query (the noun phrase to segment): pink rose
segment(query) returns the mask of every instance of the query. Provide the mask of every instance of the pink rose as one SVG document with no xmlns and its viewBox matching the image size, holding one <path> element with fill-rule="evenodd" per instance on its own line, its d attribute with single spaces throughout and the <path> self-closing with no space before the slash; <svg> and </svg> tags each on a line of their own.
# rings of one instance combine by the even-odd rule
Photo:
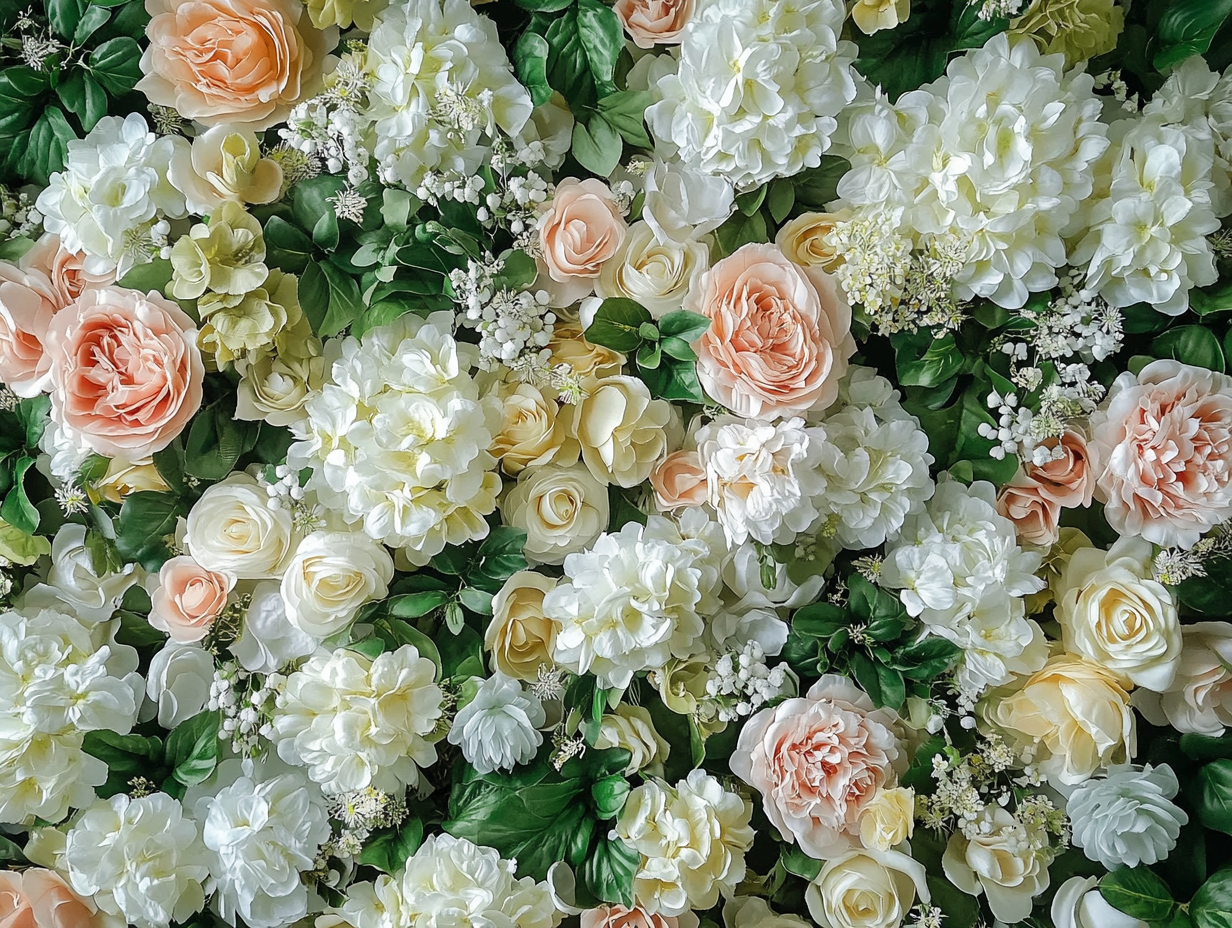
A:
<svg viewBox="0 0 1232 928">
<path fill-rule="evenodd" d="M 649 479 L 655 494 L 655 502 L 658 509 L 665 512 L 680 508 L 701 506 L 707 499 L 707 477 L 697 452 L 681 450 L 668 455 L 650 475 Z"/>
<path fill-rule="evenodd" d="M 24 269 L 8 262 L 0 261 L 0 380 L 20 397 L 33 397 L 46 388 L 43 375 L 46 371 L 44 344 L 49 326 L 60 305 L 51 283 L 45 274 L 33 269 Z"/>
<path fill-rule="evenodd" d="M 1020 469 L 1013 481 L 1002 489 L 996 500 L 996 508 L 999 513 L 1014 523 L 1019 539 L 1026 543 L 1041 546 L 1052 546 L 1059 538 L 1059 522 L 1061 507 L 1034 479 Z"/>
<path fill-rule="evenodd" d="M 142 78 L 136 86 L 153 103 L 174 108 L 183 116 L 210 126 L 233 122 L 258 132 L 284 120 L 295 104 L 312 96 L 320 87 L 327 52 L 336 42 L 337 30 L 319 31 L 302 19 L 303 7 L 297 0 L 146 0 L 146 9 L 152 18 L 146 30 L 150 43 L 141 60 Z"/>
<path fill-rule="evenodd" d="M 92 902 L 77 896 L 57 873 L 48 869 L 32 868 L 23 872 L 7 871 L 0 872 L 0 928 L 92 928 L 96 911 Z"/>
<path fill-rule="evenodd" d="M 1091 450 L 1096 476 L 1096 498 L 1105 503 L 1104 513 L 1110 525 L 1121 535 L 1139 535 L 1160 546 L 1192 547 L 1207 530 L 1232 517 L 1232 377 L 1169 360 L 1157 360 L 1145 366 L 1137 376 L 1127 371 L 1115 380 L 1102 409 L 1091 416 L 1092 437 Z"/>
<path fill-rule="evenodd" d="M 1090 505 L 1095 487 L 1095 476 L 1090 464 L 1090 456 L 1085 438 L 1081 433 L 1071 429 L 1066 431 L 1059 439 L 1048 439 L 1043 446 L 1055 450 L 1060 448 L 1061 456 L 1042 465 L 1027 464 L 1026 473 L 1035 483 L 1040 493 L 1062 508 L 1086 507 Z"/>
<path fill-rule="evenodd" d="M 74 304 L 55 315 L 46 335 L 52 385 L 52 415 L 58 423 L 80 433 L 86 445 L 101 455 L 134 461 L 144 459 L 169 445 L 201 405 L 204 370 L 193 321 L 173 303 L 156 292 L 147 293 L 115 287 L 86 290 Z"/>
<path fill-rule="evenodd" d="M 542 281 L 552 294 L 554 305 L 566 306 L 589 295 L 604 264 L 619 252 L 628 231 L 619 206 L 607 185 L 596 179 L 577 180 L 569 178 L 557 185 L 553 200 L 541 218 L 539 232 L 542 249 L 542 264 L 548 275 L 548 281 Z"/>
<path fill-rule="evenodd" d="M 638 907 L 628 908 L 618 904 L 609 904 L 583 911 L 580 916 L 580 928 L 678 928 L 679 921 L 677 917 L 673 917 L 649 913 Z"/>
<path fill-rule="evenodd" d="M 226 607 L 228 594 L 236 583 L 236 577 L 226 572 L 207 570 L 189 556 L 176 556 L 163 563 L 158 576 L 158 584 L 151 594 L 150 625 L 166 633 L 178 642 L 187 643 L 202 640 L 210 629 L 215 619 Z"/>
<path fill-rule="evenodd" d="M 681 33 L 692 17 L 694 10 L 694 0 L 616 0 L 613 8 L 629 36 L 639 48 L 648 49 L 658 44 L 679 44 Z"/>
<path fill-rule="evenodd" d="M 850 334 L 851 310 L 830 276 L 819 268 L 794 265 L 776 245 L 749 244 L 716 263 L 690 292 L 683 307 L 711 318 L 711 327 L 693 346 L 698 354 L 697 373 L 707 393 L 742 417 L 769 419 L 798 415 L 828 406 L 837 398 L 838 384 L 856 347 Z"/>
<path fill-rule="evenodd" d="M 69 251 L 61 245 L 59 236 L 53 233 L 45 233 L 22 258 L 20 263 L 23 268 L 37 270 L 49 278 L 60 309 L 67 306 L 76 300 L 84 290 L 94 287 L 106 286 L 114 283 L 115 273 L 93 274 L 85 270 L 86 254 Z"/>
<path fill-rule="evenodd" d="M 888 709 L 874 710 L 872 700 L 845 677 L 829 674 L 817 681 L 805 697 L 789 699 L 775 707 L 758 712 L 745 724 L 729 764 L 738 777 L 761 792 L 766 815 L 788 842 L 794 840 L 806 854 L 822 860 L 861 847 L 859 819 L 865 807 L 882 787 L 894 786 L 907 761 L 896 734 L 897 716 Z"/>
</svg>

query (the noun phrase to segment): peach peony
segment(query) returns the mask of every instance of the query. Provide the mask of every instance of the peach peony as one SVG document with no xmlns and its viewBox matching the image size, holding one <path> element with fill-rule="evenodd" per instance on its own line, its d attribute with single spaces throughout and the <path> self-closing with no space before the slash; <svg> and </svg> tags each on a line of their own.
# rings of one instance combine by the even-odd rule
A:
<svg viewBox="0 0 1232 928">
<path fill-rule="evenodd" d="M 627 230 L 619 205 L 607 185 L 598 179 L 577 180 L 569 177 L 557 185 L 553 199 L 541 218 L 539 230 L 543 266 L 549 280 L 542 281 L 553 297 L 553 305 L 566 306 L 589 295 L 605 263 L 618 253 L 624 241 Z"/>
<path fill-rule="evenodd" d="M 115 287 L 86 290 L 73 305 L 56 314 L 48 330 L 46 345 L 52 383 L 52 415 L 56 422 L 80 434 L 85 444 L 101 455 L 139 461 L 167 446 L 184 428 L 201 403 L 204 368 L 192 320 L 174 304 L 156 292 L 147 293 Z"/>
<path fill-rule="evenodd" d="M 59 236 L 53 233 L 45 233 L 22 257 L 20 263 L 23 268 L 36 270 L 47 276 L 50 281 L 58 303 L 58 308 L 63 308 L 76 300 L 85 289 L 113 284 L 115 279 L 114 273 L 92 274 L 85 270 L 86 254 L 70 251 L 62 245 Z"/>
<path fill-rule="evenodd" d="M 693 16 L 694 0 L 616 0 L 613 8 L 629 36 L 639 48 L 649 49 L 657 45 L 678 44 L 683 30 Z"/>
<path fill-rule="evenodd" d="M 141 59 L 142 80 L 136 85 L 152 103 L 174 108 L 183 116 L 210 126 L 232 122 L 258 132 L 284 120 L 296 103 L 312 96 L 321 86 L 327 51 L 336 43 L 336 30 L 319 31 L 311 26 L 297 0 L 146 0 L 146 9 L 152 18 L 146 30 L 150 42 Z"/>
<path fill-rule="evenodd" d="M 1125 371 L 1113 384 L 1103 407 L 1091 417 L 1091 451 L 1096 477 L 1096 497 L 1106 504 L 1104 512 L 1109 524 L 1121 535 L 1139 535 L 1160 546 L 1192 547 L 1207 530 L 1232 517 L 1232 377 L 1169 360 L 1157 360 L 1147 365 L 1136 375 Z"/>
<path fill-rule="evenodd" d="M 1087 507 L 1091 503 L 1095 487 L 1095 475 L 1090 463 L 1090 454 L 1085 437 L 1079 432 L 1071 429 L 1066 431 L 1059 439 L 1050 439 L 1044 442 L 1044 446 L 1055 451 L 1060 449 L 1060 456 L 1042 465 L 1027 464 L 1026 473 L 1039 489 L 1040 493 L 1061 508 Z"/>
<path fill-rule="evenodd" d="M 580 928 L 678 928 L 679 918 L 649 913 L 638 907 L 628 908 L 618 904 L 609 904 L 583 911 L 580 916 Z"/>
<path fill-rule="evenodd" d="M 202 640 L 209 631 L 215 619 L 225 608 L 228 596 L 237 579 L 229 573 L 205 569 L 190 556 L 177 556 L 166 561 L 159 570 L 157 586 L 151 592 L 150 625 L 168 634 L 178 642 L 187 643 Z"/>
<path fill-rule="evenodd" d="M 21 872 L 0 870 L 0 928 L 92 928 L 96 911 L 91 900 L 84 900 L 71 890 L 62 878 L 54 871 L 40 868 L 32 868 Z"/>
<path fill-rule="evenodd" d="M 45 387 L 43 375 L 46 370 L 44 342 L 53 317 L 61 305 L 50 281 L 44 273 L 34 269 L 25 269 L 8 262 L 0 261 L 0 381 L 20 397 L 34 397 Z"/>
<path fill-rule="evenodd" d="M 850 334 L 851 311 L 831 277 L 816 267 L 802 267 L 789 260 L 778 246 L 749 244 L 714 265 L 701 279 L 685 301 L 684 308 L 711 318 L 711 328 L 693 345 L 698 355 L 697 372 L 705 392 L 742 417 L 768 419 L 797 415 L 829 406 L 837 397 L 838 385 L 856 345 Z"/>
<path fill-rule="evenodd" d="M 1018 537 L 1022 542 L 1043 547 L 1052 546 L 1059 538 L 1059 520 L 1061 507 L 1047 494 L 1039 483 L 1020 469 L 1015 478 L 1000 491 L 996 501 L 996 511 L 1014 523 Z"/>
<path fill-rule="evenodd" d="M 805 697 L 791 699 L 757 713 L 746 723 L 730 761 L 732 772 L 761 792 L 766 815 L 787 841 L 796 841 L 806 854 L 822 860 L 861 847 L 859 817 L 882 787 L 894 786 L 908 759 L 899 746 L 896 715 L 888 709 L 874 710 L 872 700 L 845 677 L 828 673 L 816 682 Z"/>
<path fill-rule="evenodd" d="M 681 508 L 702 506 L 706 501 L 708 492 L 706 472 L 696 451 L 682 451 L 669 454 L 650 475 L 649 479 L 653 489 L 656 508 L 665 512 Z"/>
</svg>

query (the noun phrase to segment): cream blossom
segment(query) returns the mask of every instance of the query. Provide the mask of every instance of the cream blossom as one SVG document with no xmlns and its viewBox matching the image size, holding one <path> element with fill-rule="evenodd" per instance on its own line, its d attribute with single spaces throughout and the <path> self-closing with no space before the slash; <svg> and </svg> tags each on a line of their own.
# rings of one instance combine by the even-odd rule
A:
<svg viewBox="0 0 1232 928">
<path fill-rule="evenodd" d="M 923 865 L 900 851 L 857 849 L 827 859 L 817 876 L 806 889 L 806 903 L 812 916 L 822 928 L 896 928 L 904 922 L 917 897 L 926 904 L 930 898 Z"/>
<path fill-rule="evenodd" d="M 623 702 L 611 713 L 605 713 L 601 719 L 599 733 L 594 743 L 597 749 L 616 748 L 629 751 L 631 760 L 625 771 L 626 775 L 644 771 L 650 774 L 660 774 L 671 750 L 669 743 L 658 733 L 648 710 L 641 706 L 633 706 Z"/>
<path fill-rule="evenodd" d="M 394 573 L 393 559 L 385 548 L 362 533 L 317 531 L 301 540 L 282 577 L 281 590 L 289 621 L 302 631 L 315 637 L 326 638 L 344 629 L 367 601 L 385 598 Z"/>
<path fill-rule="evenodd" d="M 1099 878 L 1075 876 L 1067 880 L 1058 888 L 1050 908 L 1053 924 L 1058 928 L 1149 928 L 1148 923 L 1123 913 L 1104 900 L 1097 886 Z"/>
<path fill-rule="evenodd" d="M 295 548 L 295 532 L 288 507 L 270 507 L 270 496 L 255 478 L 241 471 L 208 488 L 189 512 L 183 543 L 197 564 L 208 570 L 229 573 L 239 579 L 259 579 L 280 576 Z"/>
<path fill-rule="evenodd" d="M 517 679 L 532 682 L 538 679 L 540 667 L 551 667 L 558 624 L 544 614 L 543 599 L 556 585 L 556 580 L 535 571 L 517 571 L 508 578 L 492 600 L 493 616 L 484 634 L 484 647 L 489 653 L 489 664 L 493 670 Z"/>
<path fill-rule="evenodd" d="M 956 831 L 951 835 L 942 860 L 945 876 L 961 890 L 973 896 L 985 895 L 991 910 L 998 920 L 1008 923 L 1020 921 L 1030 914 L 1035 897 L 1048 888 L 1050 881 L 1048 867 L 1037 838 L 1006 809 L 990 805 L 977 832 L 970 838 L 962 831 Z"/>
<path fill-rule="evenodd" d="M 262 204 L 276 200 L 282 188 L 283 173 L 279 164 L 271 159 L 262 157 L 257 136 L 249 127 L 220 124 L 212 127 L 194 139 L 190 149 L 178 149 L 168 165 L 169 180 L 185 195 L 188 209 L 199 215 L 208 215 L 224 201 L 231 200 L 243 203 Z"/>
<path fill-rule="evenodd" d="M 1154 864 L 1165 859 L 1176 846 L 1181 829 L 1189 820 L 1188 814 L 1173 802 L 1181 788 L 1177 775 L 1168 764 L 1148 765 L 1142 768 L 1127 766 L 1111 768 L 1104 777 L 1088 779 L 1069 795 L 1066 807 L 1071 823 L 1074 846 L 1082 848 L 1087 857 L 1110 869 Z"/>
<path fill-rule="evenodd" d="M 657 318 L 682 308 L 687 295 L 710 266 L 709 250 L 704 243 L 695 240 L 659 242 L 648 222 L 641 220 L 630 226 L 619 251 L 604 263 L 595 284 L 595 293 L 603 298 L 621 297 L 635 300 Z"/>
<path fill-rule="evenodd" d="M 1135 693 L 1134 703 L 1148 720 L 1157 725 L 1169 725 L 1183 733 L 1197 733 L 1220 738 L 1232 724 L 1232 627 L 1225 621 L 1205 621 L 1182 625 L 1182 649 L 1175 679 L 1165 693 L 1157 694 L 1141 691 Z"/>
<path fill-rule="evenodd" d="M 667 440 L 666 429 L 671 422 L 672 406 L 665 400 L 652 398 L 646 385 L 636 377 L 615 374 L 590 384 L 590 393 L 575 408 L 573 429 L 581 446 L 581 458 L 597 480 L 625 487 L 636 486 L 647 478 L 655 465 L 666 453 Z"/>
<path fill-rule="evenodd" d="M 576 463 L 566 467 L 548 465 L 524 470 L 515 485 L 509 489 L 498 504 L 507 523 L 526 532 L 527 537 L 523 552 L 529 562 L 537 564 L 561 564 L 568 555 L 587 549 L 602 533 L 609 523 L 609 499 L 606 485 L 595 477 L 585 465 Z"/>
<path fill-rule="evenodd" d="M 489 452 L 500 461 L 501 469 L 514 478 L 527 468 L 552 463 L 568 465 L 577 461 L 579 450 L 577 442 L 569 433 L 569 416 L 563 413 L 553 396 L 533 384 L 515 383 L 501 386 L 498 390 L 502 405 L 502 419 L 500 427 L 493 437 Z"/>
</svg>

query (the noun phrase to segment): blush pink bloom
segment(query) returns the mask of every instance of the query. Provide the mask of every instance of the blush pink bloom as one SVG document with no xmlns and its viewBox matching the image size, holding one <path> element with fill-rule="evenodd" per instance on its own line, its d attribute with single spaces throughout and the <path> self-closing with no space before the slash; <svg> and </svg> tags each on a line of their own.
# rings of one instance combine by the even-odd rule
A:
<svg viewBox="0 0 1232 928">
<path fill-rule="evenodd" d="M 1139 535 L 1160 546 L 1192 547 L 1207 530 L 1232 517 L 1232 377 L 1172 360 L 1156 360 L 1138 373 L 1125 372 L 1114 381 L 1103 408 L 1091 416 L 1091 451 L 1096 477 L 1096 498 L 1105 503 L 1105 515 L 1110 525 L 1121 535 Z"/>
<path fill-rule="evenodd" d="M 147 28 L 149 44 L 141 59 L 142 78 L 136 86 L 153 103 L 174 108 L 183 116 L 210 126 L 231 122 L 258 131 L 284 120 L 295 104 L 314 95 L 320 87 L 328 49 L 336 43 L 337 30 L 316 30 L 308 21 L 298 0 L 146 0 L 146 9 L 152 18 Z"/>
<path fill-rule="evenodd" d="M 659 914 L 651 914 L 638 907 L 628 908 L 618 904 L 610 904 L 597 907 L 583 911 L 580 916 L 580 928 L 678 928 L 679 921 L 677 917 L 666 916 Z"/>
<path fill-rule="evenodd" d="M 1020 469 L 1011 483 L 1003 487 L 996 500 L 996 508 L 999 513 L 1013 522 L 1020 541 L 1037 546 L 1052 546 L 1059 538 L 1059 520 L 1062 507 L 1053 499 L 1035 479 Z"/>
<path fill-rule="evenodd" d="M 730 761 L 731 771 L 762 794 L 765 814 L 787 841 L 795 841 L 807 855 L 823 860 L 861 847 L 859 819 L 864 809 L 882 787 L 894 786 L 907 761 L 896 734 L 897 716 L 888 709 L 875 710 L 870 698 L 845 677 L 829 674 L 817 681 L 804 697 L 788 699 L 773 708 L 760 711 L 746 723 Z"/>
<path fill-rule="evenodd" d="M 657 508 L 665 512 L 680 508 L 701 506 L 707 501 L 707 475 L 697 452 L 681 450 L 668 455 L 650 475 L 649 479 L 653 489 Z"/>
<path fill-rule="evenodd" d="M 52 415 L 56 422 L 78 433 L 90 448 L 101 455 L 138 461 L 166 447 L 184 428 L 201 403 L 204 368 L 193 322 L 180 308 L 156 292 L 147 293 L 115 287 L 86 290 L 74 304 L 55 315 L 46 335 L 52 385 Z"/>
<path fill-rule="evenodd" d="M 638 47 L 648 49 L 661 44 L 679 44 L 681 33 L 693 16 L 694 0 L 616 0 L 613 8 L 629 36 Z"/>
<path fill-rule="evenodd" d="M 58 234 L 46 233 L 22 256 L 20 264 L 23 268 L 36 270 L 47 276 L 50 281 L 58 303 L 58 309 L 73 303 L 86 289 L 110 285 L 115 281 L 114 273 L 92 274 L 85 270 L 86 254 L 70 251 L 62 246 Z"/>
<path fill-rule="evenodd" d="M 579 181 L 570 177 L 557 185 L 553 199 L 541 218 L 539 232 L 542 249 L 542 268 L 547 271 L 548 281 L 542 281 L 553 297 L 553 305 L 568 305 L 589 295 L 604 264 L 619 252 L 628 231 L 618 204 L 609 187 L 603 182 L 593 178 Z"/>
<path fill-rule="evenodd" d="M 1043 465 L 1027 464 L 1026 473 L 1035 483 L 1040 493 L 1062 508 L 1088 507 L 1091 503 L 1095 487 L 1095 475 L 1090 463 L 1090 454 L 1085 437 L 1079 432 L 1071 429 L 1066 431 L 1059 439 L 1048 439 L 1043 446 L 1053 449 L 1060 448 L 1061 456 Z"/>
<path fill-rule="evenodd" d="M 36 395 L 46 387 L 44 375 L 47 367 L 44 350 L 47 331 L 60 304 L 50 280 L 40 271 L 0 261 L 0 380 L 18 396 L 28 398 Z"/>
<path fill-rule="evenodd" d="M 709 395 L 742 417 L 767 420 L 798 415 L 833 404 L 856 343 L 850 333 L 851 311 L 832 278 L 818 267 L 802 267 L 791 262 L 776 245 L 748 244 L 716 263 L 690 292 L 683 307 L 712 319 L 710 329 L 693 345 L 698 355 L 697 372 L 702 385 Z"/>
<path fill-rule="evenodd" d="M 23 872 L 7 871 L 0 872 L 0 928 L 92 928 L 96 911 L 92 901 L 86 901 L 73 892 L 61 877 L 52 870 L 33 868 Z"/>
<path fill-rule="evenodd" d="M 186 643 L 198 641 L 204 638 L 216 618 L 225 608 L 228 595 L 236 583 L 236 577 L 226 572 L 207 570 L 189 556 L 176 556 L 163 563 L 158 576 L 158 584 L 151 594 L 150 625 L 168 634 L 176 641 Z"/>
</svg>

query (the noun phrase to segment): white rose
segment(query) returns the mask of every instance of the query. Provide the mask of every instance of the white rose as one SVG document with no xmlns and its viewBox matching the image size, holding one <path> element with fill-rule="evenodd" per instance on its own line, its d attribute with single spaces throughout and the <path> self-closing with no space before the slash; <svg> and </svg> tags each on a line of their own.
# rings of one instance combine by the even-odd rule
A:
<svg viewBox="0 0 1232 928">
<path fill-rule="evenodd" d="M 1074 847 L 1082 848 L 1088 859 L 1099 862 L 1107 869 L 1152 865 L 1166 858 L 1176 845 L 1182 826 L 1188 822 L 1188 814 L 1172 802 L 1181 788 L 1176 773 L 1166 764 L 1152 766 L 1148 764 L 1142 770 L 1128 765 L 1111 768 L 1105 777 L 1090 779 L 1078 787 L 1068 798 L 1067 811 L 1071 820 Z"/>
<path fill-rule="evenodd" d="M 244 473 L 236 473 L 207 489 L 188 514 L 184 544 L 197 563 L 209 570 L 228 571 L 240 579 L 262 579 L 279 576 L 292 549 L 294 532 L 290 510 L 286 507 L 270 508 L 270 496 L 257 480 Z"/>
<path fill-rule="evenodd" d="M 997 919 L 1008 924 L 1023 920 L 1030 914 L 1034 898 L 1048 888 L 1049 870 L 1037 850 L 1039 846 L 1009 811 L 993 805 L 975 838 L 969 839 L 960 831 L 954 832 L 948 843 L 942 859 L 945 876 L 960 890 L 972 896 L 986 895 L 990 909 Z"/>
<path fill-rule="evenodd" d="M 859 819 L 861 843 L 867 848 L 887 852 L 912 836 L 914 824 L 915 793 L 911 788 L 895 787 L 880 789 L 864 808 Z"/>
<path fill-rule="evenodd" d="M 1159 692 L 1167 691 L 1175 679 L 1181 658 L 1182 638 L 1178 614 L 1168 589 L 1151 577 L 1152 545 L 1140 537 L 1121 537 L 1107 553 L 1097 548 L 1084 548 L 1074 552 L 1062 575 L 1056 611 L 1066 650 L 1083 655 L 1114 673 L 1120 681 Z"/>
<path fill-rule="evenodd" d="M 278 584 L 272 580 L 255 584 L 251 594 L 251 603 L 246 613 L 240 637 L 229 648 L 245 669 L 253 673 L 270 673 L 278 670 L 291 661 L 314 654 L 319 644 L 319 640 L 294 626 L 287 617 L 285 605 Z"/>
<path fill-rule="evenodd" d="M 326 638 L 343 630 L 367 601 L 384 599 L 394 572 L 393 560 L 384 546 L 361 533 L 324 531 L 311 534 L 301 541 L 281 580 L 281 592 L 288 620 L 299 630 L 317 638 Z"/>
<path fill-rule="evenodd" d="M 898 928 L 917 896 L 926 903 L 930 898 L 923 865 L 900 851 L 854 850 L 827 861 L 805 892 L 809 913 L 824 928 Z"/>
<path fill-rule="evenodd" d="M 500 385 L 497 394 L 501 402 L 502 418 L 500 429 L 494 436 L 488 451 L 501 462 L 502 471 L 515 477 L 526 468 L 551 463 L 565 465 L 574 463 L 578 456 L 577 442 L 568 435 L 569 416 L 563 414 L 552 393 L 546 394 L 535 385 L 523 383 L 509 383 Z"/>
<path fill-rule="evenodd" d="M 596 293 L 602 298 L 623 297 L 637 301 L 656 318 L 680 309 L 689 290 L 709 267 L 709 249 L 703 243 L 690 239 L 679 242 L 670 240 L 661 243 L 647 222 L 639 221 L 630 227 L 622 247 L 602 268 L 596 284 Z"/>
<path fill-rule="evenodd" d="M 626 487 L 636 486 L 646 480 L 656 464 L 667 452 L 667 429 L 672 417 L 672 408 L 666 400 L 651 398 L 649 390 L 642 381 L 630 376 L 614 375 L 594 382 L 589 395 L 575 408 L 574 430 L 581 445 L 582 459 L 596 479 Z"/>
<path fill-rule="evenodd" d="M 645 770 L 652 774 L 662 774 L 664 762 L 670 754 L 670 745 L 657 731 L 648 710 L 643 707 L 620 703 L 614 712 L 602 716 L 599 733 L 594 743 L 597 749 L 617 748 L 628 751 L 632 757 L 624 772 L 628 775 Z"/>
<path fill-rule="evenodd" d="M 528 533 L 523 552 L 529 562 L 536 564 L 561 564 L 568 554 L 586 549 L 606 529 L 609 519 L 609 501 L 606 485 L 594 477 L 584 464 L 575 464 L 568 467 L 544 466 L 523 471 L 517 483 L 501 500 L 500 507 L 505 522 Z"/>
<path fill-rule="evenodd" d="M 126 564 L 118 571 L 99 577 L 94 571 L 92 557 L 86 545 L 86 526 L 67 522 L 60 528 L 52 542 L 51 565 L 45 584 L 38 584 L 27 593 L 24 602 L 30 608 L 54 607 L 57 601 L 71 606 L 74 613 L 87 622 L 102 622 L 110 619 L 129 587 L 138 579 L 136 565 Z"/>
<path fill-rule="evenodd" d="M 1098 878 L 1074 876 L 1059 887 L 1051 905 L 1051 916 L 1055 928 L 1148 928 L 1147 923 L 1119 911 L 1104 900 L 1098 889 Z"/>
<path fill-rule="evenodd" d="M 682 163 L 657 160 L 644 177 L 645 198 L 642 216 L 660 242 L 683 242 L 695 239 L 719 227 L 730 216 L 734 206 L 735 191 L 730 181 L 723 177 L 702 172 Z M 645 56 L 656 60 L 658 56 Z"/>
<path fill-rule="evenodd" d="M 181 722 L 201 712 L 208 701 L 215 668 L 214 656 L 196 644 L 184 644 L 169 639 L 164 646 L 151 660 L 146 682 L 146 693 L 156 708 L 158 725 L 170 731 Z"/>
</svg>

